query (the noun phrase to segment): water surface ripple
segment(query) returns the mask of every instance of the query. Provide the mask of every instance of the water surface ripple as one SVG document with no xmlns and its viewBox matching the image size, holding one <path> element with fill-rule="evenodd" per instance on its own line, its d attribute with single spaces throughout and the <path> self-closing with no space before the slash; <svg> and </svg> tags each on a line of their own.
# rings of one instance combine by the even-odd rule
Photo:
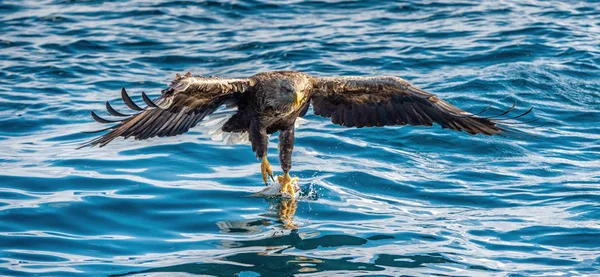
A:
<svg viewBox="0 0 600 277">
<path fill-rule="evenodd" d="M 597 1 L 409 1 L 401 3 L 374 1 L 89 1 L 64 0 L 20 1 L 0 0 L 0 276 L 179 276 L 199 274 L 222 276 L 354 275 L 405 276 L 582 276 L 600 274 L 600 7 Z M 292 221 L 299 229 L 286 229 L 279 214 L 291 206 L 281 201 L 246 196 L 262 188 L 258 162 L 247 145 L 223 146 L 198 128 L 183 136 L 145 141 L 118 141 L 103 149 L 73 149 L 91 136 L 79 132 L 100 127 L 89 118 L 89 110 L 102 110 L 105 100 L 117 100 L 122 85 L 139 98 L 141 90 L 155 96 L 179 72 L 238 77 L 287 68 L 317 75 L 398 75 L 469 111 L 478 111 L 492 103 L 491 116 L 518 100 L 517 113 L 535 105 L 534 117 L 541 120 L 525 129 L 526 135 L 490 138 L 432 128 L 398 127 L 348 130 L 310 113 L 297 133 L 293 173 L 301 177 L 304 196 L 299 201 Z M 278 169 L 276 138 L 271 138 L 269 158 Z"/>
</svg>

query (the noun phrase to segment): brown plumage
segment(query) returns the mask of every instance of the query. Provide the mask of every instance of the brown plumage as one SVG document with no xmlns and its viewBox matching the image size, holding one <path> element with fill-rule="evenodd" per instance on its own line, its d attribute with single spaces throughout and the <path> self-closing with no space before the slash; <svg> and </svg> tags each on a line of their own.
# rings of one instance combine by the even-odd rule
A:
<svg viewBox="0 0 600 277">
<path fill-rule="evenodd" d="M 237 112 L 221 127 L 222 131 L 235 133 L 248 132 L 253 151 L 263 160 L 262 170 L 265 183 L 267 173 L 272 176 L 272 172 L 266 158 L 268 135 L 280 131 L 280 161 L 284 174 L 283 183 L 290 183 L 291 156 L 294 140 L 294 125 L 296 118 L 305 114 L 312 103 L 315 115 L 331 118 L 333 123 L 347 127 L 365 127 L 403 125 L 421 125 L 430 126 L 437 122 L 441 127 L 473 134 L 496 135 L 503 131 L 494 119 L 482 117 L 466 112 L 400 78 L 394 77 L 316 77 L 295 71 L 277 71 L 258 74 L 248 78 L 229 79 L 225 78 L 194 76 L 188 73 L 183 76 L 178 74 L 167 89 L 162 90 L 161 96 L 152 101 L 144 92 L 141 96 L 147 107 L 142 108 L 132 101 L 123 88 L 121 94 L 126 105 L 137 113 L 128 115 L 117 112 L 107 101 L 106 106 L 108 113 L 125 119 L 116 121 L 104 119 L 92 112 L 93 119 L 101 123 L 117 123 L 111 127 L 99 131 L 110 130 L 105 134 L 81 146 L 104 146 L 118 137 L 141 139 L 182 134 L 197 124 L 206 116 L 214 112 L 221 104 L 237 108 Z M 293 194 L 288 185 L 283 185 L 284 189 Z"/>
<path fill-rule="evenodd" d="M 446 128 L 458 131 L 463 130 L 471 134 L 478 134 L 493 135 L 501 132 L 501 128 L 497 126 L 495 122 L 487 118 L 475 116 L 462 110 L 415 86 L 400 78 L 394 77 L 327 77 L 318 79 L 312 92 L 312 103 L 315 114 L 331 118 L 333 123 L 348 127 L 364 127 L 402 125 L 419 125 L 432 126 L 434 122 Z"/>
<path fill-rule="evenodd" d="M 230 79 L 195 77 L 188 73 L 184 76 L 178 75 L 167 89 L 163 90 L 161 96 L 152 102 L 145 93 L 141 94 L 148 107 L 141 108 L 131 100 L 124 88 L 120 91 L 122 98 L 126 105 L 139 113 L 129 116 L 119 113 L 107 102 L 106 106 L 109 113 L 116 116 L 127 117 L 114 126 L 107 128 L 110 132 L 81 146 L 103 146 L 120 136 L 127 138 L 132 137 L 139 140 L 155 137 L 172 136 L 184 133 L 194 126 L 207 115 L 213 112 L 221 105 L 230 100 L 235 99 L 236 95 L 243 92 L 253 85 L 253 80 L 247 79 Z M 91 112 L 92 118 L 101 123 L 111 123 L 116 121 L 104 119 Z"/>
</svg>

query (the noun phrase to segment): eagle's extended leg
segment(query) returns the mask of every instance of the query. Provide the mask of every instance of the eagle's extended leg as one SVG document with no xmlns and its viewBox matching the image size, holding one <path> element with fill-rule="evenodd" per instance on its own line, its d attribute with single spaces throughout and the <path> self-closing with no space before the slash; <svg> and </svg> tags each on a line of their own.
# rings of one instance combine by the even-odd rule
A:
<svg viewBox="0 0 600 277">
<path fill-rule="evenodd" d="M 267 159 L 267 155 L 268 135 L 265 128 L 260 128 L 258 124 L 252 123 L 249 130 L 249 138 L 251 142 L 253 151 L 256 153 L 257 157 L 261 159 L 261 174 L 265 185 L 269 185 L 268 184 L 267 174 L 274 182 L 274 177 L 272 169 L 270 164 Z"/>
<path fill-rule="evenodd" d="M 281 193 L 289 193 L 293 199 L 295 195 L 294 182 L 297 182 L 298 178 L 296 177 L 292 178 L 289 174 L 292 164 L 292 153 L 294 145 L 294 133 L 295 127 L 293 123 L 285 129 L 280 131 L 279 138 L 279 157 L 281 166 L 284 173 L 282 177 L 278 176 L 278 180 L 282 185 L 281 189 Z"/>
<path fill-rule="evenodd" d="M 265 185 L 268 185 L 267 174 L 274 182 L 274 175 L 270 164 L 267 159 L 266 152 L 265 154 L 262 158 L 261 167 L 261 174 Z"/>
</svg>

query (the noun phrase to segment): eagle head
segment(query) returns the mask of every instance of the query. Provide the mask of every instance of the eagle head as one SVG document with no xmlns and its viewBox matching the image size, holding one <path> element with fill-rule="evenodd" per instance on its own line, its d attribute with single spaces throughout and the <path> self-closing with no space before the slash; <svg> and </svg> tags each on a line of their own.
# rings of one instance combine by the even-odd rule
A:
<svg viewBox="0 0 600 277">
<path fill-rule="evenodd" d="M 275 91 L 273 99 L 275 106 L 278 106 L 287 110 L 290 109 L 294 110 L 298 109 L 301 105 L 306 93 L 307 93 L 308 89 L 309 82 L 305 80 L 293 78 L 286 78 L 278 80 L 280 81 L 276 85 Z"/>
</svg>

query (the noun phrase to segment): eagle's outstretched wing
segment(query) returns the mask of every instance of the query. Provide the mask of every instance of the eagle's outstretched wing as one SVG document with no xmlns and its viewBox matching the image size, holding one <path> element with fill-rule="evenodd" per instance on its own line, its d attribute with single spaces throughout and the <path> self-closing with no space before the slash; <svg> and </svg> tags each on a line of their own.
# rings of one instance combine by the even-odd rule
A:
<svg viewBox="0 0 600 277">
<path fill-rule="evenodd" d="M 167 89 L 163 90 L 161 96 L 152 101 L 146 94 L 142 92 L 142 97 L 147 106 L 143 109 L 134 103 L 123 87 L 121 94 L 123 100 L 128 107 L 138 112 L 132 115 L 126 115 L 116 111 L 107 101 L 106 106 L 108 112 L 112 115 L 125 118 L 118 120 L 108 120 L 100 117 L 91 111 L 92 118 L 101 123 L 116 123 L 115 125 L 95 132 L 110 130 L 109 132 L 84 144 L 79 147 L 92 146 L 103 146 L 120 136 L 127 138 L 132 137 L 139 140 L 159 136 L 173 136 L 184 133 L 194 126 L 207 115 L 213 112 L 221 105 L 230 101 L 235 102 L 240 93 L 244 92 L 254 85 L 254 81 L 250 79 L 224 79 L 213 77 L 192 76 L 188 73 L 183 76 L 178 74 Z"/>
<path fill-rule="evenodd" d="M 416 87 L 401 78 L 393 77 L 324 77 L 316 79 L 316 83 L 310 93 L 315 114 L 330 118 L 333 123 L 348 127 L 363 127 L 401 125 L 423 125 L 430 126 L 435 122 L 443 127 L 459 131 L 463 130 L 471 134 L 481 134 L 490 135 L 499 134 L 502 130 L 494 120 L 466 112 L 452 105 L 430 93 Z"/>
</svg>

